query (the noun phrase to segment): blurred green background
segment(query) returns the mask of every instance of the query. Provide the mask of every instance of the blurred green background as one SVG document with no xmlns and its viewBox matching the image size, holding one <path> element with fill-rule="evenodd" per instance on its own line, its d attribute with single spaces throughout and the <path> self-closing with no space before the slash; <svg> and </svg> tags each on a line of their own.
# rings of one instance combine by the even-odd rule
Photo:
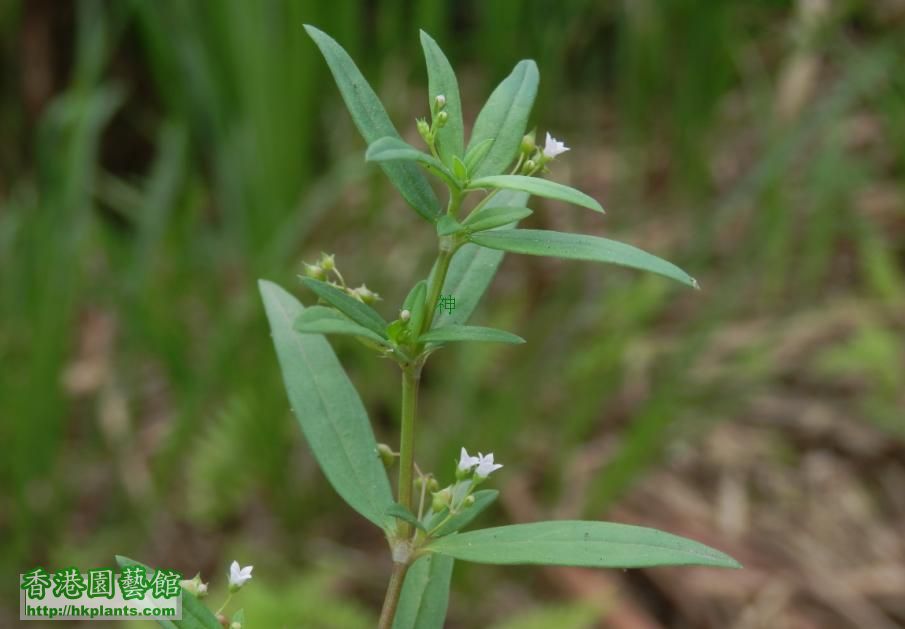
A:
<svg viewBox="0 0 905 629">
<path fill-rule="evenodd" d="M 242 593 L 250 627 L 372 627 L 389 567 L 380 535 L 344 506 L 321 477 L 290 414 L 254 281 L 264 276 L 296 291 L 300 261 L 333 251 L 350 283 L 365 282 L 384 297 L 383 314 L 392 316 L 412 283 L 427 273 L 434 251 L 432 229 L 407 208 L 370 164 L 321 57 L 300 26 L 312 22 L 343 44 L 378 90 L 402 135 L 414 142 L 414 118 L 428 112 L 418 27 L 431 32 L 459 71 L 467 125 L 497 82 L 523 57 L 537 59 L 542 80 L 532 121 L 573 148 L 554 165 L 553 178 L 587 190 L 609 209 L 606 217 L 535 199 L 532 226 L 610 235 L 674 260 L 702 281 L 698 294 L 620 269 L 509 255 L 474 321 L 512 330 L 529 340 L 517 348 L 470 346 L 442 351 L 426 372 L 417 462 L 446 477 L 459 446 L 493 451 L 506 465 L 497 482 L 505 497 L 482 524 L 550 516 L 618 519 L 688 534 L 737 556 L 748 568 L 731 575 L 707 570 L 606 572 L 457 566 L 448 627 L 905 627 L 905 233 L 905 4 L 899 0 L 743 0 L 361 1 L 2 0 L 0 9 L 0 568 L 7 577 L 36 566 L 104 567 L 116 552 L 208 579 L 221 591 L 230 559 L 255 564 L 255 581 Z M 382 440 L 395 441 L 399 375 L 350 341 L 335 342 Z M 17 622 L 16 591 L 0 591 L 0 626 Z"/>
</svg>

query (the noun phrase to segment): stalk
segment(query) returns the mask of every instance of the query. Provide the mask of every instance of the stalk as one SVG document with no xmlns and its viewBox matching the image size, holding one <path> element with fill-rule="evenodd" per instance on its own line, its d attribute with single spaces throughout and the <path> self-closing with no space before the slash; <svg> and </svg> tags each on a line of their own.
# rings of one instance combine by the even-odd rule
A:
<svg viewBox="0 0 905 629">
<path fill-rule="evenodd" d="M 408 564 L 394 563 L 392 572 L 378 624 L 378 629 L 391 629 L 395 616 Z"/>
</svg>

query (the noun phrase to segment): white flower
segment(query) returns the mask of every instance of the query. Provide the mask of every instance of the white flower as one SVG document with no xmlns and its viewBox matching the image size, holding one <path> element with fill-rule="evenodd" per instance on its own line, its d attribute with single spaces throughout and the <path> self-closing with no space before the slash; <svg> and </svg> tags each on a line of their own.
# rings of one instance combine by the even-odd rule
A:
<svg viewBox="0 0 905 629">
<path fill-rule="evenodd" d="M 460 458 L 458 465 L 458 469 L 460 472 L 469 473 L 474 467 L 478 465 L 480 461 L 478 457 L 470 456 L 468 454 L 464 447 L 461 447 Z"/>
<path fill-rule="evenodd" d="M 494 456 L 492 452 L 486 455 L 479 453 L 477 467 L 475 473 L 478 478 L 483 479 L 487 478 L 491 473 L 503 467 L 503 464 L 494 464 Z"/>
<path fill-rule="evenodd" d="M 543 151 L 544 156 L 549 159 L 553 159 L 560 154 L 570 150 L 569 148 L 565 146 L 564 142 L 557 140 L 547 132 L 546 135 L 545 145 Z"/>
<path fill-rule="evenodd" d="M 252 578 L 252 574 L 253 566 L 240 567 L 239 563 L 234 560 L 230 566 L 229 581 L 230 589 L 239 589 Z"/>
</svg>

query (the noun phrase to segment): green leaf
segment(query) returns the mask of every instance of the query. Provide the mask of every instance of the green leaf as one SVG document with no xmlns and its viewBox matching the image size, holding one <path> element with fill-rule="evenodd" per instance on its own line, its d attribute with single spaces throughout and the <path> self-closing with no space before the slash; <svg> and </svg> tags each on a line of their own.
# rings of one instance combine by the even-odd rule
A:
<svg viewBox="0 0 905 629">
<path fill-rule="evenodd" d="M 445 110 L 448 116 L 446 124 L 437 131 L 437 151 L 444 163 L 453 166 L 452 157 L 461 157 L 464 153 L 464 125 L 458 83 L 454 72 L 448 60 L 436 42 L 422 29 L 420 36 L 428 74 L 429 96 L 429 107 L 433 109 L 435 96 L 442 94 L 446 99 Z"/>
<path fill-rule="evenodd" d="M 467 172 L 472 172 L 476 165 L 484 159 L 494 142 L 494 138 L 486 138 L 486 139 L 469 148 L 465 156 L 464 162 Z"/>
<path fill-rule="evenodd" d="M 469 151 L 488 139 L 493 140 L 484 157 L 480 160 L 475 160 L 475 168 L 470 171 L 473 177 L 498 174 L 504 171 L 513 160 L 518 152 L 536 94 L 539 78 L 537 66 L 533 60 L 523 60 L 517 64 L 510 75 L 500 83 L 491 95 L 476 119 L 468 147 Z"/>
<path fill-rule="evenodd" d="M 436 530 L 432 534 L 435 538 L 451 534 L 460 530 L 469 524 L 498 498 L 499 491 L 494 489 L 476 491 L 473 495 L 475 501 L 471 506 L 464 509 L 453 516 Z"/>
<path fill-rule="evenodd" d="M 697 288 L 697 281 L 674 264 L 627 244 L 594 236 L 542 230 L 499 230 L 484 232 L 470 236 L 472 242 L 484 247 L 517 253 L 608 263 L 651 272 L 676 280 L 684 284 Z"/>
<path fill-rule="evenodd" d="M 468 189 L 490 188 L 520 190 L 530 194 L 567 202 L 603 213 L 603 208 L 595 199 L 580 191 L 565 185 L 545 179 L 520 175 L 497 175 L 484 177 L 470 181 Z"/>
<path fill-rule="evenodd" d="M 457 156 L 453 156 L 452 161 L 452 167 L 453 173 L 456 178 L 459 182 L 466 182 L 468 178 L 468 173 L 467 168 L 462 160 Z"/>
<path fill-rule="evenodd" d="M 484 231 L 521 220 L 532 214 L 532 210 L 522 207 L 497 207 L 496 206 L 482 208 L 468 216 L 463 223 L 472 232 Z"/>
<path fill-rule="evenodd" d="M 427 287 L 427 280 L 421 280 L 414 285 L 404 300 L 402 309 L 410 311 L 410 314 L 414 309 L 415 305 L 415 301 L 418 297 L 419 293 L 422 289 L 418 287 L 423 286 L 423 290 L 426 291 Z"/>
<path fill-rule="evenodd" d="M 412 307 L 410 311 L 411 315 L 408 326 L 413 337 L 418 334 L 424 321 L 427 311 L 427 283 L 419 282 L 415 288 L 415 293 L 412 299 Z"/>
<path fill-rule="evenodd" d="M 450 185 L 460 187 L 459 183 L 450 170 L 442 163 L 431 155 L 419 150 L 400 139 L 395 137 L 383 137 L 369 145 L 365 157 L 367 161 L 379 162 L 396 161 L 416 161 L 425 165 L 433 172 L 442 178 Z"/>
<path fill-rule="evenodd" d="M 351 296 L 342 290 L 328 283 L 308 277 L 301 277 L 302 283 L 313 291 L 319 296 L 355 322 L 382 337 L 384 336 L 387 323 L 376 310 Z"/>
<path fill-rule="evenodd" d="M 445 215 L 436 222 L 437 234 L 440 236 L 445 236 L 462 231 L 463 227 L 455 218 L 449 215 Z"/>
<path fill-rule="evenodd" d="M 455 560 L 448 557 L 430 554 L 421 557 L 414 562 L 407 571 L 393 624 L 393 629 L 442 629 L 445 623 L 451 578 Z"/>
<path fill-rule="evenodd" d="M 188 591 L 182 590 L 182 608 L 183 616 L 181 620 L 156 620 L 158 625 L 167 629 L 223 629 L 214 614 L 195 596 Z M 135 566 L 141 566 L 145 568 L 148 576 L 148 581 L 152 581 L 155 571 L 146 565 L 124 556 L 116 555 L 115 560 L 120 567 Z"/>
<path fill-rule="evenodd" d="M 344 49 L 328 35 L 311 25 L 305 25 L 305 29 L 321 51 L 331 71 L 345 103 L 355 124 L 366 143 L 370 144 L 385 136 L 399 137 L 382 104 L 373 90 Z M 422 172 L 414 164 L 403 162 L 387 162 L 380 165 L 392 183 L 400 192 L 408 204 L 426 219 L 433 223 L 441 212 L 440 203 Z"/>
<path fill-rule="evenodd" d="M 494 276 L 504 255 L 502 252 L 481 247 L 469 243 L 462 246 L 452 259 L 442 291 L 443 295 L 453 295 L 456 299 L 456 307 L 451 313 L 443 309 L 436 313 L 433 327 L 437 328 L 450 324 L 464 324 L 470 317 Z M 529 198 L 527 194 L 511 191 L 501 191 L 494 196 L 495 205 L 500 206 L 523 207 Z"/>
<path fill-rule="evenodd" d="M 348 335 L 368 338 L 378 343 L 386 345 L 386 339 L 370 330 L 352 321 L 332 308 L 321 306 L 313 306 L 305 309 L 294 321 L 293 327 L 297 332 L 305 334 L 327 334 Z"/>
<path fill-rule="evenodd" d="M 694 541 L 649 528 L 597 521 L 553 521 L 497 527 L 442 537 L 429 544 L 427 550 L 462 560 L 495 564 L 540 564 L 574 566 L 620 568 L 636 568 L 669 565 L 696 565 L 735 568 L 742 567 L 735 560 L 721 552 Z"/>
<path fill-rule="evenodd" d="M 386 514 L 404 521 L 424 531 L 424 526 L 410 510 L 400 503 L 394 503 L 387 509 Z"/>
<path fill-rule="evenodd" d="M 487 327 L 459 325 L 446 325 L 439 328 L 435 328 L 421 335 L 418 341 L 427 343 L 458 342 L 498 342 L 512 344 L 520 344 L 526 342 L 522 338 L 509 332 Z"/>
<path fill-rule="evenodd" d="M 386 509 L 394 502 L 385 469 L 378 455 L 376 441 L 362 402 L 327 341 L 322 336 L 297 334 L 291 326 L 305 308 L 290 294 L 275 284 L 260 279 L 259 286 L 291 405 L 314 455 L 325 475 L 335 489 L 350 506 L 376 525 L 384 527 Z"/>
</svg>

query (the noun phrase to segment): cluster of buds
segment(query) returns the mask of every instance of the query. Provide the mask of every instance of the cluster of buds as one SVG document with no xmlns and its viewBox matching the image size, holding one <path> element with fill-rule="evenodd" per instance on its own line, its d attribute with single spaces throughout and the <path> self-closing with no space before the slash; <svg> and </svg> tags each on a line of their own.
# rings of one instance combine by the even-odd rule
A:
<svg viewBox="0 0 905 629">
<path fill-rule="evenodd" d="M 520 154 L 518 170 L 520 174 L 531 176 L 542 169 L 551 161 L 564 152 L 570 150 L 563 142 L 556 139 L 547 132 L 543 148 L 536 146 L 535 133 L 533 130 L 523 137 L 520 147 Z"/>
<path fill-rule="evenodd" d="M 448 120 L 448 114 L 445 110 L 447 101 L 445 95 L 439 93 L 434 99 L 431 106 L 431 110 L 432 124 L 429 125 L 424 118 L 420 118 L 416 119 L 416 126 L 419 134 L 431 150 L 435 151 L 436 134 L 437 130 L 445 126 Z"/>
<path fill-rule="evenodd" d="M 469 455 L 463 446 L 460 452 L 460 457 L 456 467 L 456 483 L 433 492 L 432 510 L 437 513 L 447 510 L 451 513 L 456 513 L 462 509 L 474 504 L 475 499 L 472 493 L 479 484 L 488 478 L 491 473 L 503 467 L 501 464 L 495 463 L 493 452 L 486 455 L 479 453 L 477 457 Z"/>
<path fill-rule="evenodd" d="M 342 290 L 352 297 L 366 304 L 372 304 L 382 299 L 379 294 L 370 290 L 364 283 L 356 288 L 348 287 L 336 264 L 334 254 L 321 253 L 320 257 L 316 263 L 312 264 L 302 262 L 305 276 L 326 282 Z"/>
</svg>

